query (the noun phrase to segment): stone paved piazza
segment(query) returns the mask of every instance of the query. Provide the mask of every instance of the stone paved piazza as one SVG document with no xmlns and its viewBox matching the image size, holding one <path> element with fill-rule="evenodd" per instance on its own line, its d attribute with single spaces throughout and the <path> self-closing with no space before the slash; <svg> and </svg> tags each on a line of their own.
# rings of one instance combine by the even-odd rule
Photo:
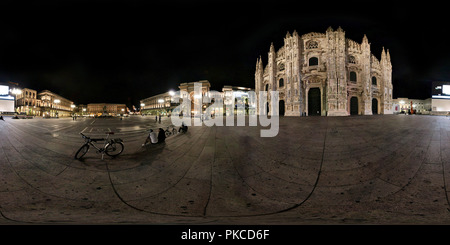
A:
<svg viewBox="0 0 450 245">
<path fill-rule="evenodd" d="M 170 124 L 170 118 L 163 118 L 161 125 L 152 117 L 134 116 L 122 119 L 80 118 L 74 122 L 71 118 L 49 119 L 25 119 L 0 121 L 0 224 L 262 224 L 450 224 L 449 200 L 450 180 L 450 117 L 409 115 L 379 115 L 373 116 L 330 117 L 281 117 L 279 135 L 273 138 L 259 138 L 260 127 L 222 127 L 192 126 L 187 133 L 169 137 L 163 145 L 141 146 L 150 128 L 156 128 Z M 79 132 L 92 136 L 100 136 L 109 131 L 115 131 L 115 136 L 124 139 L 125 152 L 115 159 L 105 156 L 104 160 L 91 149 L 82 161 L 74 160 L 74 155 L 83 142 Z"/>
</svg>

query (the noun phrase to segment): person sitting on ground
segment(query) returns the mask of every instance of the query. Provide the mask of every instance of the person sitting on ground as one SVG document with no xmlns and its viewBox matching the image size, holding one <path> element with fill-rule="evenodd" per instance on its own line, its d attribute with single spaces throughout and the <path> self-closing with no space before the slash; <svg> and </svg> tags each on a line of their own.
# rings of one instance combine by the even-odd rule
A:
<svg viewBox="0 0 450 245">
<path fill-rule="evenodd" d="M 146 141 L 141 145 L 144 146 L 150 142 L 152 143 L 150 144 L 154 144 L 158 143 L 158 139 L 156 133 L 157 132 L 155 132 L 151 129 L 150 128 L 150 132 L 147 138 L 146 137 Z"/>
<path fill-rule="evenodd" d="M 165 131 L 161 128 L 159 128 L 158 139 L 158 143 L 164 143 L 165 141 L 166 136 L 165 135 Z"/>
<path fill-rule="evenodd" d="M 4 116 L 0 116 L 0 120 L 1 120 L 5 121 L 3 117 Z"/>
<path fill-rule="evenodd" d="M 178 131 L 179 132 L 181 132 L 186 133 L 188 129 L 188 128 L 184 123 L 183 121 L 182 124 Z"/>
</svg>

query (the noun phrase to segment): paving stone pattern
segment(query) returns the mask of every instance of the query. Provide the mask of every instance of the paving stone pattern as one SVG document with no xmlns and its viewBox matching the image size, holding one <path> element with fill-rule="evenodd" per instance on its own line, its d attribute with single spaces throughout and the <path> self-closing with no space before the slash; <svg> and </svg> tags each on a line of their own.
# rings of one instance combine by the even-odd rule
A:
<svg viewBox="0 0 450 245">
<path fill-rule="evenodd" d="M 449 194 L 450 188 L 450 117 L 408 115 L 379 115 L 375 116 L 329 117 L 280 117 L 280 127 L 278 135 L 272 138 L 260 138 L 261 127 L 239 126 L 190 126 L 188 133 L 168 137 L 165 144 L 141 146 L 150 129 L 166 128 L 171 123 L 170 118 L 163 118 L 160 124 L 151 117 L 134 116 L 126 118 L 79 118 L 75 121 L 71 118 L 49 119 L 38 118 L 0 121 L 0 224 L 262 224 L 450 224 Z M 102 137 L 109 131 L 116 132 L 113 136 L 124 140 L 125 150 L 118 158 L 103 157 L 91 149 L 81 161 L 73 158 L 83 141 L 80 132 L 93 137 Z"/>
</svg>

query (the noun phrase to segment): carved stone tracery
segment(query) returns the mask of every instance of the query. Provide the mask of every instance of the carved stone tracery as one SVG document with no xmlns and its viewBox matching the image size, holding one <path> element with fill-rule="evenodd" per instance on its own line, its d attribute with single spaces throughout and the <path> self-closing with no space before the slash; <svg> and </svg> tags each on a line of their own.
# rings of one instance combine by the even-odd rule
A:
<svg viewBox="0 0 450 245">
<path fill-rule="evenodd" d="M 365 35 L 361 43 L 345 38 L 345 33 L 340 27 L 336 30 L 330 28 L 324 33 L 309 33 L 301 36 L 288 34 L 285 39 L 285 45 L 276 52 L 272 45 L 269 54 L 269 61 L 264 69 L 260 58 L 257 64 L 257 71 L 255 75 L 257 90 L 264 90 L 264 79 L 276 90 L 285 92 L 285 98 L 296 97 L 287 101 L 286 108 L 294 108 L 293 104 L 298 104 L 302 113 L 307 111 L 307 92 L 310 88 L 317 87 L 321 88 L 323 115 L 350 115 L 349 94 L 357 96 L 359 101 L 360 115 L 371 115 L 372 98 L 377 98 L 380 102 L 379 112 L 383 114 L 391 114 L 392 88 L 392 66 L 389 53 L 383 50 L 380 61 L 371 53 L 369 41 Z M 318 64 L 309 66 L 310 57 L 318 57 Z M 371 79 L 374 74 L 377 79 L 377 86 L 372 86 Z M 276 86 L 281 78 L 285 78 L 284 86 Z M 289 80 L 300 81 L 298 84 Z"/>
<path fill-rule="evenodd" d="M 318 46 L 318 42 L 311 40 L 307 42 L 306 45 L 306 49 L 317 49 L 319 45 Z"/>
</svg>

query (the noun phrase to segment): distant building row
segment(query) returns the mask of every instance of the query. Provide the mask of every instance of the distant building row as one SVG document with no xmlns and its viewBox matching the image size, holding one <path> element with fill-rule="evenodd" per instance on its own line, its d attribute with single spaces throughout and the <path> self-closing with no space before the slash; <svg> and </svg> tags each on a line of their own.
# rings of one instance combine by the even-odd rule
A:
<svg viewBox="0 0 450 245">
<path fill-rule="evenodd" d="M 420 114 L 443 115 L 450 115 L 450 82 L 444 81 L 433 81 L 432 84 L 431 94 L 431 98 L 426 99 L 422 100 L 418 99 L 398 98 L 393 100 L 394 113 L 415 113 Z"/>
<path fill-rule="evenodd" d="M 4 83 L 0 85 L 0 113 L 16 113 L 29 116 L 40 116 L 48 118 L 59 117 L 64 117 L 76 115 L 96 116 L 103 115 L 114 115 L 128 113 L 128 109 L 125 104 L 93 103 L 85 105 L 75 105 L 74 102 L 48 90 L 44 90 L 38 93 L 37 91 L 29 88 L 20 88 L 16 85 L 12 84 Z"/>
<path fill-rule="evenodd" d="M 220 114 L 224 115 L 239 114 L 248 114 L 255 110 L 255 105 L 248 102 L 249 92 L 254 90 L 253 89 L 244 87 L 232 86 L 227 85 L 223 87 L 221 92 L 217 91 L 220 95 L 223 101 L 223 105 L 216 108 L 208 108 L 214 103 L 201 101 L 201 104 L 196 106 L 197 101 L 195 97 L 195 93 L 194 88 L 196 83 L 200 85 L 200 90 L 203 98 L 209 93 L 211 92 L 211 85 L 209 81 L 205 80 L 195 82 L 183 83 L 179 84 L 179 92 L 171 91 L 156 95 L 140 100 L 141 114 L 146 115 L 171 115 L 174 109 L 182 104 L 183 99 L 189 99 L 191 104 L 190 108 L 188 109 L 190 116 L 198 116 L 202 115 L 206 112 L 207 108 L 212 109 L 209 113 L 213 115 L 209 115 L 211 116 Z M 190 98 L 182 98 L 180 94 L 185 94 Z M 229 98 L 234 98 L 236 101 L 230 101 Z M 198 108 L 202 108 L 199 111 Z"/>
</svg>

